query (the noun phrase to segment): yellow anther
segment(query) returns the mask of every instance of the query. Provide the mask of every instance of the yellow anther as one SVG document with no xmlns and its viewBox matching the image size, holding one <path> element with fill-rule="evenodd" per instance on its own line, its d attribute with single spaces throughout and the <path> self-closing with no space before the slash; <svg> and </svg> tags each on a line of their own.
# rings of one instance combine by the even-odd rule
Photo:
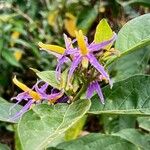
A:
<svg viewBox="0 0 150 150">
<path fill-rule="evenodd" d="M 64 54 L 65 50 L 65 48 L 55 45 L 48 44 L 44 44 L 41 42 L 38 43 L 38 44 L 40 48 L 41 48 L 45 50 L 46 50 L 60 54 Z"/>
<path fill-rule="evenodd" d="M 88 52 L 88 48 L 87 50 L 86 44 L 84 40 L 84 36 L 81 30 L 78 31 L 80 32 L 75 31 L 77 42 L 80 49 L 80 51 L 82 55 L 86 55 Z"/>
<path fill-rule="evenodd" d="M 16 85 L 25 92 L 28 92 L 31 97 L 35 100 L 36 100 L 36 101 L 41 99 L 40 95 L 36 92 L 31 89 L 24 84 L 17 80 L 16 75 L 13 79 L 13 83 Z"/>
</svg>

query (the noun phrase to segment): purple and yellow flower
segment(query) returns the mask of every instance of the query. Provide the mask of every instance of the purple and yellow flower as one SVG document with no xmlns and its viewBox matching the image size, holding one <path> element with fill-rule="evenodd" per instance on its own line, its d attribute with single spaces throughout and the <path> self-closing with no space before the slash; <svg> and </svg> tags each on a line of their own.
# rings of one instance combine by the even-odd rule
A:
<svg viewBox="0 0 150 150">
<path fill-rule="evenodd" d="M 11 98 L 11 100 L 17 100 L 17 103 L 13 105 L 13 107 L 9 110 L 11 110 L 22 101 L 26 101 L 26 103 L 19 112 L 14 115 L 11 119 L 11 120 L 15 120 L 20 117 L 28 110 L 34 105 L 37 104 L 42 103 L 42 101 L 46 101 L 50 103 L 54 103 L 58 101 L 57 100 L 61 102 L 64 102 L 64 98 L 67 98 L 63 96 L 65 92 L 61 91 L 52 90 L 50 94 L 47 94 L 47 89 L 49 85 L 48 83 L 44 83 L 43 85 L 39 86 L 43 81 L 37 81 L 37 83 L 31 88 L 28 87 L 24 84 L 19 81 L 18 81 L 16 77 L 14 77 L 13 80 L 14 84 L 18 86 L 18 87 L 25 92 L 19 94 L 15 97 Z"/>
<path fill-rule="evenodd" d="M 75 32 L 76 37 L 73 41 L 64 34 L 65 46 L 67 48 L 59 47 L 58 49 L 53 45 L 44 44 L 40 42 L 39 45 L 42 49 L 52 52 L 55 52 L 55 57 L 56 55 L 58 59 L 58 63 L 56 68 L 57 76 L 60 76 L 61 70 L 62 65 L 67 62 L 69 58 L 70 58 L 72 62 L 68 73 L 68 82 L 69 84 L 71 79 L 73 75 L 73 74 L 79 65 L 80 64 L 82 64 L 83 68 L 88 68 L 89 64 L 95 68 L 100 74 L 104 79 L 108 81 L 111 87 L 112 87 L 112 83 L 108 74 L 105 70 L 102 64 L 100 64 L 99 60 L 96 58 L 95 53 L 100 52 L 108 45 L 114 42 L 116 38 L 116 34 L 114 33 L 112 37 L 109 40 L 98 43 L 97 43 L 93 41 L 93 42 L 89 44 L 88 41 L 87 37 L 84 36 L 81 30 Z M 103 104 L 104 99 L 102 95 L 102 93 L 97 81 L 94 81 L 90 83 L 90 84 L 87 91 L 87 97 L 90 98 L 92 93 L 95 91 L 97 92 Z M 77 43 L 78 47 L 73 47 L 73 45 L 76 41 Z"/>
</svg>

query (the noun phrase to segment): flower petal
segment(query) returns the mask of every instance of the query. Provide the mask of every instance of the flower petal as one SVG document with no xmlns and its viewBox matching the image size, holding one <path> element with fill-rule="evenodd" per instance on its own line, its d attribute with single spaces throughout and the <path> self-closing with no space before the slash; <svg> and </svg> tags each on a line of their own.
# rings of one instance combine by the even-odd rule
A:
<svg viewBox="0 0 150 150">
<path fill-rule="evenodd" d="M 81 62 L 82 58 L 79 54 L 76 58 L 75 57 L 71 65 L 68 75 L 68 84 L 70 81 L 71 77 L 73 74 L 75 70 L 79 64 Z"/>
<path fill-rule="evenodd" d="M 63 64 L 68 62 L 69 60 L 70 59 L 65 56 L 62 56 L 59 60 L 58 58 L 58 62 L 56 68 L 56 77 L 59 81 L 61 77 L 61 69 Z"/>
<path fill-rule="evenodd" d="M 108 74 L 107 73 L 102 65 L 100 65 L 100 64 L 93 54 L 91 54 L 87 55 L 87 56 L 91 64 L 92 65 L 100 72 L 102 76 L 106 78 L 108 80 L 111 86 L 111 81 Z"/>
<path fill-rule="evenodd" d="M 90 83 L 90 84 L 87 89 L 86 96 L 89 100 L 91 98 L 93 94 L 95 89 L 94 88 L 93 83 Z"/>
<path fill-rule="evenodd" d="M 94 42 L 90 44 L 88 48 L 90 52 L 93 52 L 98 51 L 102 49 L 106 46 L 110 44 L 111 43 L 112 43 L 116 40 L 117 34 L 116 36 L 115 32 L 113 36 L 110 40 L 99 43 L 98 44 Z"/>
<path fill-rule="evenodd" d="M 38 43 L 38 44 L 40 48 L 41 48 L 47 51 L 51 51 L 55 53 L 62 54 L 60 55 L 64 54 L 65 50 L 65 48 L 55 45 L 48 44 L 44 44 L 41 42 Z"/>
<path fill-rule="evenodd" d="M 28 92 L 31 97 L 35 100 L 37 100 L 41 99 L 39 94 L 28 87 L 24 84 L 17 80 L 16 75 L 13 79 L 14 84 L 16 85 L 21 89 L 26 92 Z"/>
<path fill-rule="evenodd" d="M 29 100 L 27 104 L 17 113 L 12 117 L 8 120 L 13 120 L 13 121 L 17 119 L 23 115 L 31 106 L 34 102 L 33 100 Z"/>
<path fill-rule="evenodd" d="M 102 91 L 100 86 L 98 82 L 96 82 L 98 81 L 94 82 L 93 87 L 94 85 L 95 90 L 100 98 L 100 99 L 103 105 L 104 103 L 104 99 Z"/>
</svg>

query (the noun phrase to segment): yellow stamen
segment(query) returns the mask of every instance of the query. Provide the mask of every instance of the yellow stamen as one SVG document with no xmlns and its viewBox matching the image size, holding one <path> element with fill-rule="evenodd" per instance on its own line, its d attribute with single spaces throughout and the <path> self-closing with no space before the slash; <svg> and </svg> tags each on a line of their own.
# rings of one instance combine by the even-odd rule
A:
<svg viewBox="0 0 150 150">
<path fill-rule="evenodd" d="M 27 86 L 16 79 L 16 75 L 13 79 L 13 83 L 19 87 L 21 89 L 26 92 L 29 92 L 29 95 L 35 100 L 40 100 L 41 98 L 39 94 L 28 87 Z"/>
<path fill-rule="evenodd" d="M 84 36 L 81 30 L 80 29 L 78 33 L 77 31 L 75 32 L 78 45 L 80 49 L 80 51 L 82 55 L 86 55 L 88 53 L 88 49 L 87 48 L 84 40 Z"/>
<path fill-rule="evenodd" d="M 61 47 L 56 45 L 44 44 L 41 42 L 38 43 L 38 44 L 40 48 L 44 49 L 45 50 L 46 50 L 60 54 L 64 54 L 65 50 L 65 48 Z"/>
</svg>

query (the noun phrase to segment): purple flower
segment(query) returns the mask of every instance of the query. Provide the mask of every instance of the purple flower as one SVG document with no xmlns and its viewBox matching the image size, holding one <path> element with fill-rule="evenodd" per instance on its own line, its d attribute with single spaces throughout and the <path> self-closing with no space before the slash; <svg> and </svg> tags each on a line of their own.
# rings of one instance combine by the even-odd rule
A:
<svg viewBox="0 0 150 150">
<path fill-rule="evenodd" d="M 11 100 L 15 100 L 14 99 L 18 102 L 12 106 L 10 110 L 10 113 L 12 109 L 21 102 L 23 101 L 27 101 L 27 103 L 23 106 L 21 110 L 12 117 L 11 116 L 10 120 L 15 120 L 20 117 L 35 104 L 38 104 L 42 102 L 42 101 L 46 101 L 50 103 L 56 103 L 57 101 L 57 100 L 61 99 L 62 96 L 65 97 L 64 95 L 64 91 L 57 91 L 51 90 L 51 93 L 49 94 L 47 94 L 47 89 L 49 85 L 48 83 L 45 83 L 41 86 L 38 85 L 44 81 L 37 81 L 37 82 L 31 89 L 24 84 L 17 80 L 16 77 L 14 77 L 13 82 L 20 88 L 25 92 L 19 94 L 15 97 L 11 98 Z"/>
<path fill-rule="evenodd" d="M 91 82 L 87 89 L 86 96 L 89 100 L 93 95 L 95 91 L 98 95 L 100 99 L 102 104 L 104 104 L 104 99 L 102 91 L 100 86 L 98 82 L 99 81 L 95 81 Z"/>
<path fill-rule="evenodd" d="M 87 37 L 84 36 L 81 30 L 79 32 L 75 32 L 76 37 L 77 38 L 72 41 L 64 34 L 65 46 L 66 48 L 59 47 L 58 49 L 54 48 L 54 45 L 49 45 L 40 43 L 39 46 L 43 49 L 54 52 L 54 49 L 56 54 L 59 54 L 59 56 L 57 56 L 58 60 L 58 63 L 56 69 L 57 75 L 57 79 L 60 79 L 61 69 L 63 64 L 69 61 L 67 60 L 70 58 L 72 62 L 68 73 L 68 83 L 70 84 L 71 77 L 72 77 L 74 72 L 81 63 L 83 67 L 84 68 L 88 68 L 89 63 L 98 71 L 103 78 L 104 79 L 108 81 L 110 85 L 110 87 L 112 87 L 112 83 L 108 74 L 105 70 L 103 66 L 97 59 L 95 55 L 95 52 L 99 52 L 103 49 L 108 45 L 112 43 L 116 40 L 116 36 L 115 32 L 114 35 L 109 40 L 98 43 L 93 42 L 89 44 L 88 41 Z M 102 102 L 103 103 L 104 103 L 104 99 L 102 94 L 100 86 L 99 86 L 97 81 L 92 81 L 94 82 L 91 82 L 88 88 L 87 95 L 88 98 L 90 98 L 93 92 L 96 91 L 98 94 Z M 78 46 L 74 48 L 73 45 L 76 41 Z"/>
</svg>

